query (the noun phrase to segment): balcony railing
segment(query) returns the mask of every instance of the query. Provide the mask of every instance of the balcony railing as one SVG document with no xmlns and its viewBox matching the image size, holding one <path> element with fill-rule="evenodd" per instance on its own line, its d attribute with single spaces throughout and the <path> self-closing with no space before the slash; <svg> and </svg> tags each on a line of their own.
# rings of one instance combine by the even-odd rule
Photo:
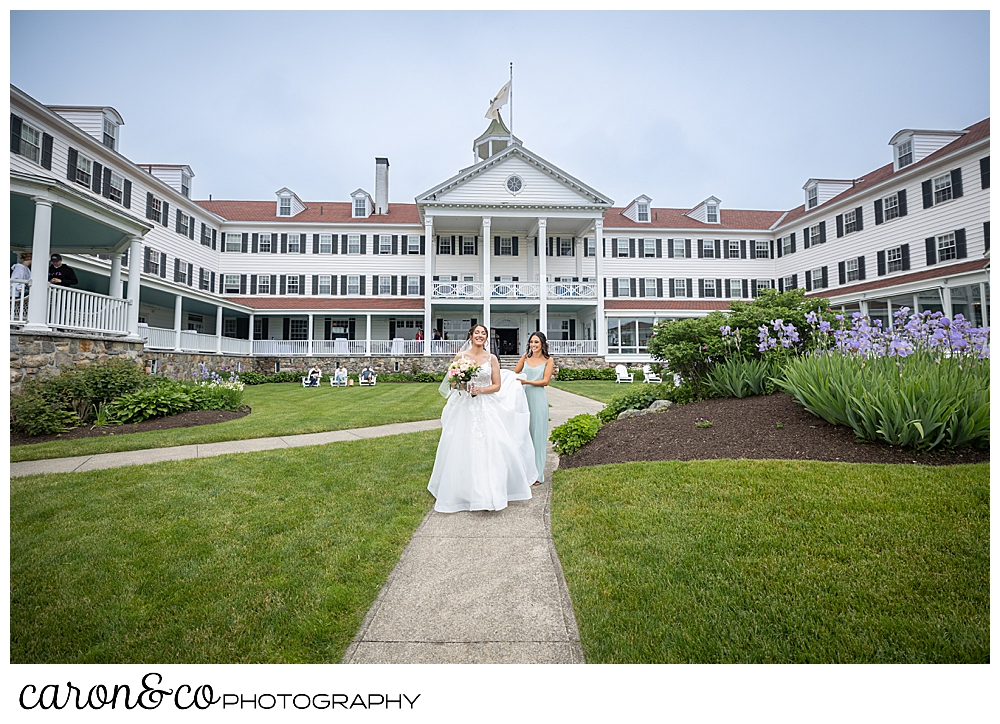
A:
<svg viewBox="0 0 1000 724">
<path fill-rule="evenodd" d="M 432 287 L 432 294 L 434 298 L 445 299 L 460 299 L 477 298 L 481 299 L 483 296 L 483 282 L 448 282 L 434 281 Z"/>
<path fill-rule="evenodd" d="M 500 298 L 509 299 L 538 299 L 540 294 L 539 284 L 536 282 L 493 282 L 491 285 L 491 298 L 496 299 Z"/>
<path fill-rule="evenodd" d="M 140 326 L 140 335 L 145 342 L 145 346 L 154 349 L 174 349 L 176 344 L 176 334 L 175 330 L 152 327 Z"/>
<path fill-rule="evenodd" d="M 21 279 L 17 280 L 12 279 L 10 282 L 10 325 L 21 325 L 25 324 L 27 320 L 28 302 L 28 295 L 30 287 L 30 280 Z"/>
<path fill-rule="evenodd" d="M 86 291 L 66 288 L 53 284 L 48 289 L 48 313 L 47 324 L 51 327 L 56 328 L 126 335 L 127 331 L 127 317 L 128 301 Z"/>
<path fill-rule="evenodd" d="M 203 334 L 188 330 L 181 330 L 181 350 L 185 351 L 208 352 L 218 352 L 218 336 Z"/>
<path fill-rule="evenodd" d="M 309 350 L 309 342 L 305 340 L 253 340 L 253 354 L 260 356 L 303 356 L 308 354 Z"/>
<path fill-rule="evenodd" d="M 551 354 L 556 355 L 597 355 L 597 340 L 549 340 L 548 344 Z"/>
<path fill-rule="evenodd" d="M 240 355 L 252 355 L 253 351 L 253 344 L 251 340 L 247 340 L 223 336 L 221 339 L 221 351 L 225 353 Z"/>
<path fill-rule="evenodd" d="M 392 356 L 419 355 L 423 353 L 423 340 L 411 340 L 396 339 L 392 340 L 371 340 L 371 356 Z"/>
<path fill-rule="evenodd" d="M 465 342 L 461 340 L 432 340 L 429 342 L 432 355 L 442 355 L 455 356 Z"/>
<path fill-rule="evenodd" d="M 331 340 L 314 340 L 312 343 L 312 351 L 314 355 L 325 356 L 365 356 L 365 340 L 349 340 L 345 338 Z"/>
<path fill-rule="evenodd" d="M 563 299 L 568 298 L 593 299 L 597 299 L 597 286 L 595 282 L 547 282 L 547 295 L 549 299 Z"/>
</svg>

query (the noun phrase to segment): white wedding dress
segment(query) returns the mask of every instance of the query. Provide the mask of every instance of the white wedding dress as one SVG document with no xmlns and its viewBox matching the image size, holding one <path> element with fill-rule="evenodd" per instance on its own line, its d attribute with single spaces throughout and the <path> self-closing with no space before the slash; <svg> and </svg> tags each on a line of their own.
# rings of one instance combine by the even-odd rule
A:
<svg viewBox="0 0 1000 724">
<path fill-rule="evenodd" d="M 435 510 L 444 513 L 481 510 L 503 510 L 511 500 L 526 500 L 532 498 L 530 488 L 536 478 L 535 453 L 529 430 L 530 415 L 525 394 L 520 383 L 510 370 L 501 370 L 501 390 L 492 394 L 478 394 L 474 398 L 467 392 L 452 391 L 442 414 L 442 432 L 428 489 L 436 498 Z M 482 388 L 491 384 L 491 364 L 485 364 L 471 383 Z"/>
</svg>

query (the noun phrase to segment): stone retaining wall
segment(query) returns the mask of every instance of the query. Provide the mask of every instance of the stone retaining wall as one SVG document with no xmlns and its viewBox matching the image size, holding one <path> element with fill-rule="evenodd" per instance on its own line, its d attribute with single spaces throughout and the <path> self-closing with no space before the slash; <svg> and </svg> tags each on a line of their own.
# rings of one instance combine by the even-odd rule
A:
<svg viewBox="0 0 1000 724">
<path fill-rule="evenodd" d="M 143 365 L 143 343 L 91 337 L 66 333 L 55 334 L 47 333 L 28 334 L 11 331 L 10 340 L 10 384 L 12 393 L 17 392 L 24 381 L 41 376 L 60 374 L 62 368 L 77 367 L 118 358 L 135 360 L 138 365 Z"/>
</svg>

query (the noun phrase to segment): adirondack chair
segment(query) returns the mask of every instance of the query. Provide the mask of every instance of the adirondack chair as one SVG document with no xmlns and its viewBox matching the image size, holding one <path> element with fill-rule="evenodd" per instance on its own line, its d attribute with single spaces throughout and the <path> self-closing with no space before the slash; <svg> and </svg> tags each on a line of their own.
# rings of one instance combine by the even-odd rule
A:
<svg viewBox="0 0 1000 724">
<path fill-rule="evenodd" d="M 631 383 L 633 382 L 633 374 L 628 372 L 626 366 L 621 364 L 615 366 L 616 380 L 614 380 L 618 383 L 624 382 Z"/>
<path fill-rule="evenodd" d="M 647 364 L 648 365 L 643 365 L 642 369 L 644 377 L 644 382 L 647 383 L 653 382 L 658 383 L 663 382 L 660 376 L 653 372 L 651 366 Z"/>
</svg>

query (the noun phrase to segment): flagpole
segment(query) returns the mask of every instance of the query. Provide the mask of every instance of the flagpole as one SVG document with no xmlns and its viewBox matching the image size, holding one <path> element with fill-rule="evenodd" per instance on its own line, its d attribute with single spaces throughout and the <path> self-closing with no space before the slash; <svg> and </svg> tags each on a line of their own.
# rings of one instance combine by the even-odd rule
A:
<svg viewBox="0 0 1000 724">
<path fill-rule="evenodd" d="M 510 145 L 514 144 L 513 137 L 513 88 L 512 83 L 513 63 L 510 62 L 509 96 L 510 108 Z"/>
</svg>

